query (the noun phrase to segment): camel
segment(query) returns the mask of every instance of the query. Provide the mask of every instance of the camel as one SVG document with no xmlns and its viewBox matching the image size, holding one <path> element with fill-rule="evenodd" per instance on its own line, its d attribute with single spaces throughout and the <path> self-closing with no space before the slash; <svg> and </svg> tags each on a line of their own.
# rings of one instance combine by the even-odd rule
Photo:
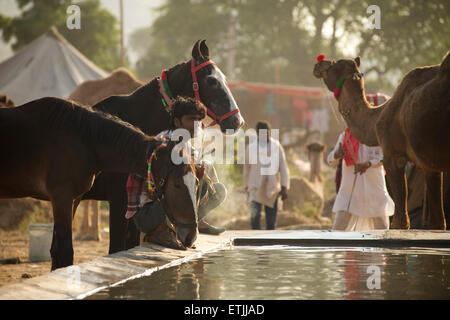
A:
<svg viewBox="0 0 450 320">
<path fill-rule="evenodd" d="M 103 79 L 86 81 L 80 84 L 71 94 L 68 99 L 82 104 L 88 106 L 92 106 L 101 101 L 105 98 L 113 95 L 130 94 L 145 83 L 138 80 L 125 68 L 119 68 L 111 73 L 111 75 Z"/>
<path fill-rule="evenodd" d="M 378 107 L 370 106 L 365 96 L 364 79 L 360 71 L 360 56 L 354 59 L 328 60 L 321 54 L 318 58 L 313 73 L 316 78 L 322 78 L 330 91 L 334 91 L 338 104 L 338 108 L 351 132 L 361 142 L 370 146 L 381 145 L 384 156 L 383 164 L 387 173 L 387 179 L 395 206 L 395 212 L 390 227 L 394 229 L 409 229 L 410 222 L 407 210 L 407 184 L 405 174 L 405 167 L 408 160 L 413 162 L 423 170 L 426 179 L 429 210 L 428 225 L 430 229 L 446 230 L 446 225 L 443 208 L 442 186 L 443 172 L 450 172 L 450 149 L 447 147 L 450 143 L 450 52 L 448 50 L 441 64 L 416 68 L 405 75 L 391 99 Z"/>
<path fill-rule="evenodd" d="M 103 79 L 97 80 L 92 80 L 81 83 L 69 97 L 68 99 L 84 105 L 92 106 L 106 98 L 113 95 L 128 94 L 132 93 L 145 83 L 136 79 L 126 68 L 120 68 L 114 71 L 113 71 L 111 75 Z M 84 207 L 80 235 L 80 239 L 85 240 L 92 240 L 101 241 L 101 235 L 99 231 L 100 227 L 99 202 L 95 200 L 84 200 L 83 203 Z M 90 207 L 92 210 L 92 216 L 90 213 Z"/>
</svg>

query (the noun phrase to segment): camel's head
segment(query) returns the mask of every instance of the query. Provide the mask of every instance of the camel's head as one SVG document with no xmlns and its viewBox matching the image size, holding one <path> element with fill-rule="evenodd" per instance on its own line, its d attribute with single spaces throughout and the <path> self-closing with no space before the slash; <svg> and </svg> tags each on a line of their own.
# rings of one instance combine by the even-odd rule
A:
<svg viewBox="0 0 450 320">
<path fill-rule="evenodd" d="M 317 58 L 317 62 L 314 67 L 313 73 L 316 78 L 323 78 L 325 83 L 330 91 L 334 91 L 339 79 L 343 77 L 345 80 L 350 79 L 360 81 L 362 86 L 363 78 L 359 69 L 360 63 L 360 58 L 359 56 L 354 59 L 342 59 L 337 61 L 333 60 L 325 60 L 323 54 Z"/>
</svg>

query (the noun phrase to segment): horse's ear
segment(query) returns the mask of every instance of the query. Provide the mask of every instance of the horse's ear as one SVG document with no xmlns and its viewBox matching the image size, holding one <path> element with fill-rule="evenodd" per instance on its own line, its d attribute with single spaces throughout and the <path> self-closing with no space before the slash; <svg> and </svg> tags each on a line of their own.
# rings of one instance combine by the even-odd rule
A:
<svg viewBox="0 0 450 320">
<path fill-rule="evenodd" d="M 151 137 L 148 137 L 149 142 L 149 147 L 147 156 L 149 157 L 158 146 L 162 144 L 162 141 L 159 139 L 153 136 L 149 136 Z"/>
<path fill-rule="evenodd" d="M 200 42 L 200 40 L 196 40 L 198 41 L 194 44 L 192 51 L 192 58 L 197 61 L 200 61 L 201 59 Z"/>
<path fill-rule="evenodd" d="M 202 57 L 206 60 L 209 60 L 210 56 L 209 55 L 209 49 L 207 45 L 206 44 L 206 40 L 202 40 L 200 44 L 200 53 Z"/>
<path fill-rule="evenodd" d="M 359 68 L 360 64 L 360 56 L 356 57 L 354 60 L 356 63 Z"/>
</svg>

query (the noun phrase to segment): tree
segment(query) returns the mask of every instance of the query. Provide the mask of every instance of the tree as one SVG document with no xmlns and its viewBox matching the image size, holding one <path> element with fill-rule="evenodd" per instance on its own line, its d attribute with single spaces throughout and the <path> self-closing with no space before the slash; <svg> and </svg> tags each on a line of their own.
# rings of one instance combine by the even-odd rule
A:
<svg viewBox="0 0 450 320">
<path fill-rule="evenodd" d="M 140 40 L 147 43 L 147 49 L 136 66 L 139 76 L 149 78 L 159 75 L 161 70 L 189 57 L 191 47 L 197 39 L 207 39 L 214 59 L 227 75 L 232 74 L 232 78 L 249 81 L 301 85 L 319 85 L 312 75 L 312 68 L 319 53 L 325 53 L 328 58 L 338 59 L 344 56 L 343 51 L 362 56 L 363 63 L 362 68 L 368 76 L 366 80 L 370 90 L 393 89 L 398 85 L 399 77 L 414 67 L 438 63 L 450 46 L 450 4 L 449 0 L 433 1 L 381 0 L 377 1 L 337 0 L 225 0 L 221 1 L 205 0 L 167 0 L 159 9 L 159 15 L 152 25 L 139 35 Z M 381 8 L 381 29 L 370 29 L 367 25 L 368 16 L 367 9 L 373 3 Z"/>
<path fill-rule="evenodd" d="M 377 85 L 386 87 L 395 88 L 399 82 L 401 76 L 413 68 L 426 65 L 439 64 L 445 54 L 450 48 L 450 1 L 408 1 L 402 0 L 390 1 L 377 1 L 381 11 L 381 29 L 360 28 L 359 32 L 362 40 L 358 48 L 359 54 L 368 61 L 367 72 L 375 75 Z M 368 6 L 370 1 L 366 1 L 365 5 Z"/>
<path fill-rule="evenodd" d="M 33 40 L 49 30 L 51 26 L 55 26 L 64 37 L 81 52 L 100 67 L 106 70 L 110 71 L 116 68 L 120 65 L 119 41 L 120 34 L 119 33 L 117 20 L 111 13 L 106 10 L 101 8 L 99 0 L 86 0 L 74 3 L 81 8 L 81 29 L 75 29 L 69 30 L 66 25 L 67 14 L 66 9 L 74 1 L 64 0 L 48 0 L 44 1 L 32 0 L 16 0 L 18 6 L 21 11 L 21 15 L 13 18 L 7 17 L 0 15 L 0 28 L 3 32 L 3 38 L 5 42 L 13 41 L 12 46 L 13 50 L 16 51 Z"/>
</svg>

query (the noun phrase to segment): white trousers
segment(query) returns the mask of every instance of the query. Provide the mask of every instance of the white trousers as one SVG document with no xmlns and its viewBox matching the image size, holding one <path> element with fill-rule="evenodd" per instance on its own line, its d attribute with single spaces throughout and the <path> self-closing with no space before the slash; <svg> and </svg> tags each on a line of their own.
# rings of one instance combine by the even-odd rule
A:
<svg viewBox="0 0 450 320">
<path fill-rule="evenodd" d="M 346 211 L 340 211 L 336 213 L 335 220 L 333 225 L 332 230 L 353 231 L 361 231 L 380 230 L 378 229 L 385 230 L 389 229 L 389 216 L 377 217 L 360 217 L 352 214 Z"/>
</svg>

